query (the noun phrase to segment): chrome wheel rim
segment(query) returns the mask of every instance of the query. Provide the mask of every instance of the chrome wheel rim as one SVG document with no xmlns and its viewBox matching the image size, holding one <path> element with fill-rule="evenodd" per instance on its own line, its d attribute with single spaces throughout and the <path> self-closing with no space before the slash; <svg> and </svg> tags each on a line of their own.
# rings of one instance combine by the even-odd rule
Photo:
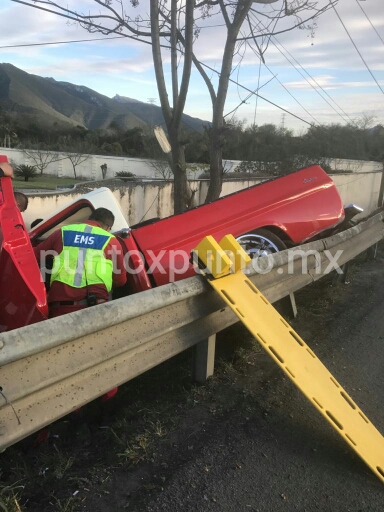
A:
<svg viewBox="0 0 384 512">
<path fill-rule="evenodd" d="M 250 234 L 246 235 L 243 235 L 237 238 L 237 240 L 242 247 L 252 259 L 260 257 L 279 252 L 279 248 L 272 241 L 267 238 L 257 234 Z"/>
</svg>

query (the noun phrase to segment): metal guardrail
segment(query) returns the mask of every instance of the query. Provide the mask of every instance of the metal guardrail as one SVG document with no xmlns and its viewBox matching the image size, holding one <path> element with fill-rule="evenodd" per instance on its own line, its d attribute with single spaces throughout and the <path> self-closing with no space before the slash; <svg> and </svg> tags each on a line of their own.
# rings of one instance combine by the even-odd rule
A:
<svg viewBox="0 0 384 512">
<path fill-rule="evenodd" d="M 196 344 L 202 346 L 206 357 L 198 358 L 199 364 L 206 365 L 210 350 L 206 340 L 238 320 L 234 314 L 200 276 L 191 278 L 49 320 L 5 333 L 0 334 L 0 384 L 3 390 L 0 396 L 0 449 L 4 449 L 32 433 L 62 417 L 79 407 Z M 346 263 L 384 237 L 384 214 L 380 213 L 367 221 L 337 235 L 263 258 L 258 259 L 259 269 L 272 269 L 266 274 L 253 273 L 248 276 L 272 303 L 322 277 L 329 266 L 330 257 L 338 256 L 338 265 Z M 301 251 L 312 251 L 307 258 L 307 271 L 303 275 Z M 319 257 L 312 252 L 317 250 Z"/>
</svg>

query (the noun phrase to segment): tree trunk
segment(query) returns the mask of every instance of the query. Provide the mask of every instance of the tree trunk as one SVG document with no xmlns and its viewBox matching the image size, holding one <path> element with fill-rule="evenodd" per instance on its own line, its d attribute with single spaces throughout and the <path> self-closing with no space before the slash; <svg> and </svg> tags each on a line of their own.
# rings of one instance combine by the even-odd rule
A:
<svg viewBox="0 0 384 512">
<path fill-rule="evenodd" d="M 172 148 L 172 169 L 174 176 L 174 212 L 175 214 L 184 212 L 188 207 L 189 195 L 189 185 L 187 179 L 186 167 L 184 151 L 184 147 L 179 142 L 179 137 L 177 131 L 175 134 L 170 128 L 169 133 L 170 144 Z"/>
<path fill-rule="evenodd" d="M 207 195 L 206 203 L 219 198 L 221 192 L 223 176 L 222 157 L 223 132 L 225 125 L 223 115 L 230 77 L 237 38 L 242 24 L 252 5 L 253 0 L 243 0 L 237 3 L 233 17 L 233 21 L 231 22 L 223 1 L 219 0 L 222 11 L 227 27 L 227 37 L 224 49 L 221 69 L 216 98 L 211 95 L 213 103 L 213 112 L 212 125 L 210 129 L 211 152 L 210 159 L 210 183 Z M 262 0 L 262 3 L 272 3 L 276 0 Z"/>
<path fill-rule="evenodd" d="M 180 143 L 180 125 L 187 95 L 191 72 L 194 34 L 193 30 L 194 14 L 194 2 L 188 1 L 185 5 L 185 30 L 183 68 L 180 89 L 178 83 L 178 56 L 177 52 L 178 36 L 177 23 L 180 12 L 177 0 L 171 0 L 171 32 L 170 36 L 171 48 L 171 66 L 173 107 L 170 107 L 165 79 L 161 52 L 159 20 L 160 9 L 158 0 L 150 0 L 151 28 L 152 53 L 157 84 L 162 111 L 167 126 L 169 139 L 172 150 L 172 169 L 174 176 L 174 213 L 181 213 L 187 209 L 191 193 L 187 179 L 184 148 Z"/>
<path fill-rule="evenodd" d="M 205 202 L 207 203 L 219 198 L 222 187 L 223 176 L 222 153 L 222 147 L 220 137 L 221 129 L 217 126 L 213 126 L 209 128 L 210 150 L 210 182 Z"/>
</svg>

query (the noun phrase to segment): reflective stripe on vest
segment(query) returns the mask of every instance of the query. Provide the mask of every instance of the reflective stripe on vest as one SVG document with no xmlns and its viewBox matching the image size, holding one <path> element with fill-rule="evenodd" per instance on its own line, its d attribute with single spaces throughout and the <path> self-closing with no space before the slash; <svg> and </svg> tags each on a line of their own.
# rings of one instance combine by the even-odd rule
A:
<svg viewBox="0 0 384 512">
<path fill-rule="evenodd" d="M 63 250 L 59 255 L 54 258 L 54 262 L 51 279 L 51 282 L 58 281 L 76 288 L 83 288 L 95 284 L 104 284 L 109 292 L 112 288 L 112 281 L 113 265 L 112 261 L 104 257 L 104 250 L 113 236 L 110 233 L 99 227 L 86 224 L 76 224 L 61 228 L 62 234 Z"/>
</svg>

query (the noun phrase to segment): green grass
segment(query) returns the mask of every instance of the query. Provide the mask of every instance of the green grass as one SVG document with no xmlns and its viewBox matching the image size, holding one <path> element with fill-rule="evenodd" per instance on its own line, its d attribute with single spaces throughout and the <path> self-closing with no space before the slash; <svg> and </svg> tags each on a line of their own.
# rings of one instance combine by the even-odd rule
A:
<svg viewBox="0 0 384 512">
<path fill-rule="evenodd" d="M 0 510 L 7 512 L 20 512 L 21 510 L 19 503 L 20 493 L 24 488 L 24 486 L 20 485 L 17 482 L 11 485 L 7 485 L 0 482 Z"/>
<path fill-rule="evenodd" d="M 13 179 L 13 189 L 37 189 L 56 190 L 56 186 L 60 186 L 71 185 L 77 183 L 84 182 L 84 179 L 66 178 L 61 178 L 54 176 L 50 176 L 44 175 L 38 178 L 30 179 L 27 183 L 22 179 Z"/>
</svg>

